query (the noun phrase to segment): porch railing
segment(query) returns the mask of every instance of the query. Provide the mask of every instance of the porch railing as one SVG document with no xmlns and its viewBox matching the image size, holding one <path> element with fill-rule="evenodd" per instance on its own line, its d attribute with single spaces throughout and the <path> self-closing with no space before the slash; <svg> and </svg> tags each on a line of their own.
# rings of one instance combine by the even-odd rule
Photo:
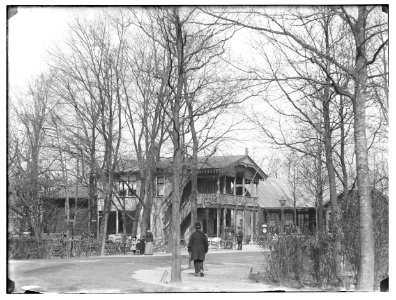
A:
<svg viewBox="0 0 396 300">
<path fill-rule="evenodd" d="M 201 205 L 205 204 L 206 205 L 208 203 L 216 205 L 217 204 L 224 205 L 228 204 L 233 205 L 258 205 L 258 198 L 256 197 L 244 196 L 239 195 L 219 194 L 209 194 L 199 193 L 197 196 L 197 205 L 201 206 Z"/>
</svg>

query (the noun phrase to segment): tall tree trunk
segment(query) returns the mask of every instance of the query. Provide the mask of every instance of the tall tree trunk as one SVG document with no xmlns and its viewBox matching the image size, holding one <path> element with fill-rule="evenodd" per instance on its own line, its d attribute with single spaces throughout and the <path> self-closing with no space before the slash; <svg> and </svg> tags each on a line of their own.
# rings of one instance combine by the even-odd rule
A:
<svg viewBox="0 0 396 300">
<path fill-rule="evenodd" d="M 324 140 L 325 148 L 326 166 L 328 174 L 329 186 L 330 199 L 331 205 L 331 231 L 333 235 L 333 256 L 335 260 L 333 267 L 334 274 L 339 278 L 341 261 L 340 252 L 341 254 L 341 248 L 340 217 L 340 209 L 337 196 L 336 182 L 336 178 L 333 160 L 330 123 L 329 106 L 329 99 L 325 96 L 323 101 L 324 123 Z"/>
<path fill-rule="evenodd" d="M 183 53 L 182 26 L 179 15 L 179 8 L 174 8 L 173 12 L 174 16 L 174 20 L 176 27 L 176 38 L 177 60 L 177 82 L 176 91 L 172 113 L 173 128 L 172 137 L 174 150 L 173 159 L 173 187 L 172 210 L 172 258 L 171 281 L 173 283 L 181 282 L 181 264 L 180 241 L 180 199 L 181 201 L 180 186 L 181 160 L 181 147 L 180 120 L 179 115 L 180 111 L 182 94 L 184 73 L 183 68 L 184 60 Z"/>
<path fill-rule="evenodd" d="M 317 218 L 318 222 L 317 226 L 318 230 L 318 235 L 321 237 L 324 231 L 323 216 L 323 194 L 322 173 L 322 142 L 323 141 L 319 140 L 318 145 L 317 155 L 316 162 L 317 160 L 316 172 L 317 170 L 316 179 L 316 191 L 317 213 Z"/>
<path fill-rule="evenodd" d="M 192 105 L 193 104 L 189 103 L 188 107 L 190 122 L 190 126 L 193 143 L 192 165 L 191 166 L 191 184 L 192 182 L 191 189 L 191 221 L 190 232 L 193 232 L 195 227 L 195 223 L 197 219 L 197 197 L 198 193 L 197 186 L 197 164 L 198 158 L 197 160 L 198 154 L 198 141 L 194 122 Z"/>
<path fill-rule="evenodd" d="M 95 155 L 96 149 L 95 128 L 93 125 L 92 132 L 92 142 L 90 150 L 89 165 L 90 170 L 89 173 L 89 188 L 88 211 L 88 225 L 87 230 L 89 234 L 91 234 L 92 228 L 91 229 L 92 223 L 92 216 L 95 211 L 93 211 L 93 207 L 97 207 L 96 202 L 97 200 L 95 196 L 96 192 L 95 179 Z M 99 219 L 97 219 L 96 221 L 97 229 L 99 226 Z M 97 235 L 96 239 L 99 239 L 99 236 Z M 96 214 L 95 218 L 97 218 L 97 212 Z"/>
<path fill-rule="evenodd" d="M 366 48 L 365 44 L 366 40 L 366 34 L 367 6 L 358 6 L 358 17 L 356 25 L 356 61 L 355 98 L 353 102 L 354 120 L 354 131 L 357 178 L 360 220 L 360 265 L 358 279 L 358 286 L 359 290 L 373 291 L 374 286 L 374 241 L 372 211 L 372 203 L 370 195 L 368 167 L 366 128 L 365 116 L 366 94 L 367 71 Z"/>
<path fill-rule="evenodd" d="M 103 256 L 105 255 L 105 246 L 107 234 L 107 230 L 109 213 L 111 208 L 111 188 L 107 182 L 105 189 L 104 201 L 104 205 L 102 221 L 100 233 L 100 255 Z"/>
<path fill-rule="evenodd" d="M 74 209 L 73 224 L 73 236 L 76 235 L 76 226 L 77 218 L 78 200 L 78 191 L 79 187 L 78 183 L 79 177 L 79 160 L 77 157 L 77 173 L 76 180 L 75 197 Z"/>
<path fill-rule="evenodd" d="M 145 191 L 144 202 L 145 206 L 144 208 L 142 207 L 143 210 L 141 222 L 141 234 L 144 235 L 149 227 L 150 227 L 150 219 L 152 204 L 153 198 L 152 171 L 150 170 L 149 169 L 145 183 Z"/>
<path fill-rule="evenodd" d="M 342 177 L 343 191 L 343 199 L 344 203 L 347 203 L 348 199 L 349 190 L 348 175 L 347 169 L 345 161 L 345 143 L 346 137 L 345 130 L 344 101 L 343 96 L 340 96 L 340 109 L 339 113 L 340 121 L 340 162 L 342 170 L 342 174 L 343 178 Z"/>
<path fill-rule="evenodd" d="M 341 278 L 340 274 L 341 268 L 341 231 L 340 222 L 341 214 L 337 196 L 336 178 L 333 160 L 332 133 L 330 119 L 330 78 L 326 77 L 326 85 L 324 89 L 323 100 L 324 135 L 325 154 L 327 173 L 328 171 L 329 188 L 331 207 L 331 215 L 333 242 L 333 259 L 334 257 L 333 270 L 334 274 L 338 282 L 341 282 Z M 326 54 L 330 54 L 329 27 L 330 17 L 326 16 L 324 29 L 326 46 Z M 330 64 L 327 60 L 326 65 L 326 72 L 329 73 L 330 69 Z"/>
</svg>

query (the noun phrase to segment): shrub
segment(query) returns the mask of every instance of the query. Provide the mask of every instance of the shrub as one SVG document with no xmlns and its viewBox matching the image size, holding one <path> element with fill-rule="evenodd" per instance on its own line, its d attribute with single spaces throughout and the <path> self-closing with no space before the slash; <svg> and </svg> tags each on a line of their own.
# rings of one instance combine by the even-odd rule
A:
<svg viewBox="0 0 396 300">
<path fill-rule="evenodd" d="M 315 236 L 301 235 L 280 235 L 277 239 L 273 239 L 270 243 L 271 250 L 264 252 L 266 271 L 267 277 L 273 281 L 282 284 L 292 281 L 296 281 L 300 284 L 314 284 L 319 287 L 326 287 L 332 285 L 337 282 L 335 274 L 333 273 L 332 238 L 328 235 L 324 236 L 319 239 Z"/>
</svg>

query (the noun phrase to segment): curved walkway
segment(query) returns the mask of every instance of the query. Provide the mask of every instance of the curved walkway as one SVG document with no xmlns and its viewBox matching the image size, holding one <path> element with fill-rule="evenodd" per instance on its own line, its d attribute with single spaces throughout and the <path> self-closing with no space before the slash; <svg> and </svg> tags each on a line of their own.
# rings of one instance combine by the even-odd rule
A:
<svg viewBox="0 0 396 300">
<path fill-rule="evenodd" d="M 249 274 L 252 267 L 255 272 L 264 270 L 262 249 L 254 245 L 243 245 L 243 251 L 210 249 L 205 262 L 205 277 L 195 277 L 193 268 L 188 270 L 188 255 L 186 251 L 182 251 L 182 283 L 176 285 L 170 283 L 171 263 L 171 254 L 156 254 L 148 256 L 120 255 L 114 256 L 94 257 L 64 260 L 9 260 L 8 267 L 10 279 L 14 280 L 16 285 L 16 292 L 22 293 L 26 290 L 48 293 L 147 293 L 180 292 L 260 292 L 278 290 L 291 290 L 262 283 L 256 283 L 249 279 Z"/>
</svg>

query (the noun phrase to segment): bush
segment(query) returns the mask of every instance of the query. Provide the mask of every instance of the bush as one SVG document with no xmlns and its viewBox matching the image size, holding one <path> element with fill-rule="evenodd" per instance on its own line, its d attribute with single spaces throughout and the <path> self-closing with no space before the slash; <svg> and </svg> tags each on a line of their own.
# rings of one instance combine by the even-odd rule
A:
<svg viewBox="0 0 396 300">
<path fill-rule="evenodd" d="M 270 250 L 264 253 L 265 258 L 266 272 L 267 277 L 273 281 L 282 284 L 292 281 L 296 281 L 300 284 L 311 285 L 313 284 L 319 287 L 325 287 L 333 285 L 337 282 L 336 276 L 333 272 L 332 239 L 329 235 L 317 239 L 316 236 L 300 235 L 280 235 L 277 239 L 273 239 L 270 243 Z"/>
</svg>

